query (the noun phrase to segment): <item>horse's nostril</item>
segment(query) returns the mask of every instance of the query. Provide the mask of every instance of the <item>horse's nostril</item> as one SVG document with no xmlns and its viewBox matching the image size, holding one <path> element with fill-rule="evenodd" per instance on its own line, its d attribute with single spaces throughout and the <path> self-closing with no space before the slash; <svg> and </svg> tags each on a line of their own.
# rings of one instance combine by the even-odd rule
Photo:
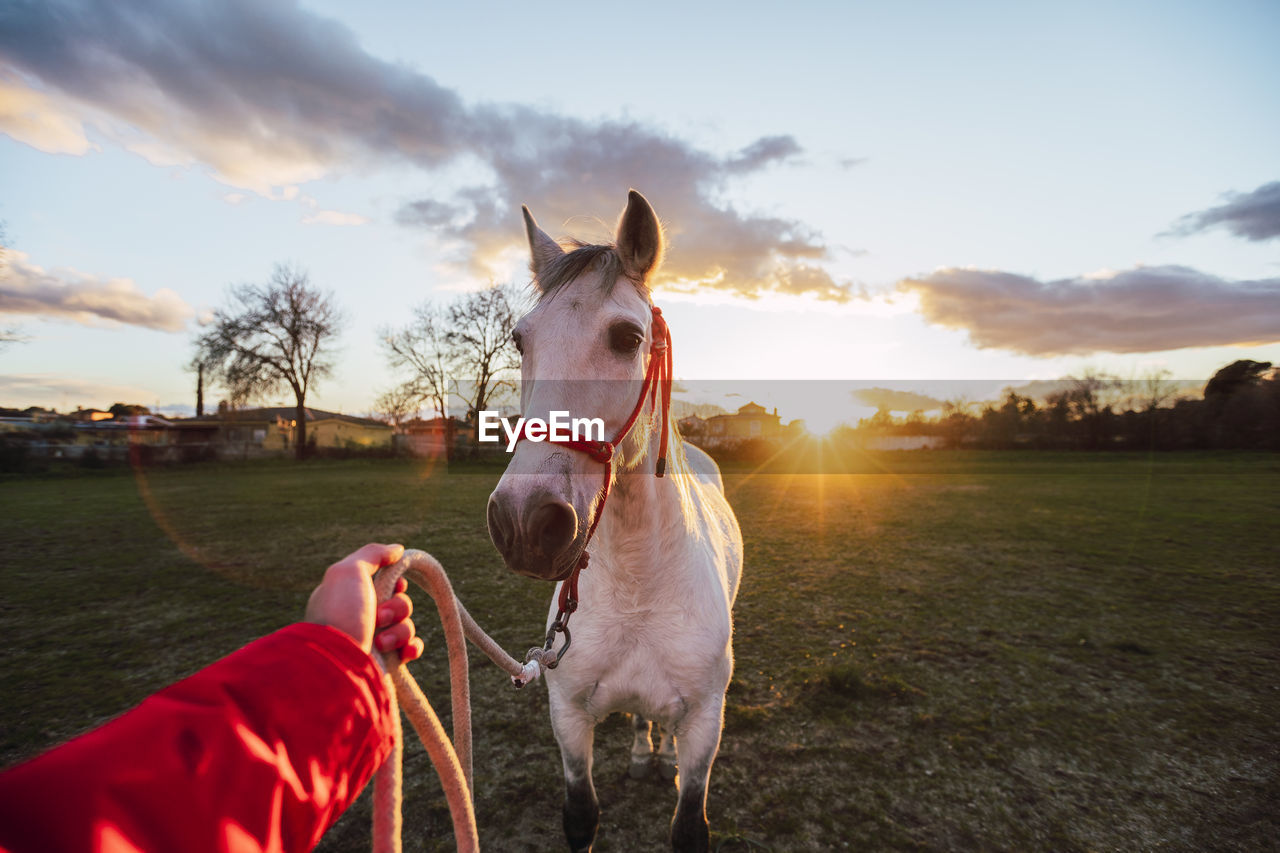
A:
<svg viewBox="0 0 1280 853">
<path fill-rule="evenodd" d="M 491 538 L 499 551 L 505 556 L 510 552 L 514 539 L 514 526 L 509 515 L 499 501 L 491 497 L 488 503 L 487 512 L 487 523 Z"/>
<path fill-rule="evenodd" d="M 535 543 L 544 556 L 553 558 L 558 556 L 570 546 L 576 537 L 577 531 L 577 519 L 575 511 L 571 505 L 561 500 L 552 500 L 539 506 L 529 517 L 528 527 L 529 541 Z"/>
</svg>

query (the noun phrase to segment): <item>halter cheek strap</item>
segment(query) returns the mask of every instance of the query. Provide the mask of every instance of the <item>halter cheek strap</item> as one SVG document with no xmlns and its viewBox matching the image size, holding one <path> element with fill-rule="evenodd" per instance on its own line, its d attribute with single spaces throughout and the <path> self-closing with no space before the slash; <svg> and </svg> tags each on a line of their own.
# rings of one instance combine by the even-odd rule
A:
<svg viewBox="0 0 1280 853">
<path fill-rule="evenodd" d="M 590 562 L 587 549 L 603 514 L 613 476 L 612 462 L 617 448 L 625 439 L 637 421 L 647 401 L 659 415 L 660 441 L 655 473 L 659 477 L 665 476 L 669 429 L 668 423 L 672 385 L 672 340 L 670 330 L 659 307 L 652 306 L 652 347 L 640 395 L 628 418 L 612 441 L 562 440 L 545 439 L 550 443 L 583 453 L 605 466 L 600 498 L 588 531 L 583 551 L 576 565 L 561 587 L 558 600 L 558 613 L 546 637 L 545 651 L 551 651 L 556 633 L 565 633 L 566 643 L 547 665 L 552 668 L 568 649 L 571 639 L 568 629 L 569 616 L 578 608 L 578 577 Z M 519 439 L 527 438 L 527 433 L 522 429 Z"/>
</svg>

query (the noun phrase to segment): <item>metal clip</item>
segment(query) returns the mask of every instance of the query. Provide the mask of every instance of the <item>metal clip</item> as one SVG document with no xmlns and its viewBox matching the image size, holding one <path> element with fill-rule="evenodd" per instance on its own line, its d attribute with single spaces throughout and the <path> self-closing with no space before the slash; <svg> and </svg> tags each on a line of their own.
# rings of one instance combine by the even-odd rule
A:
<svg viewBox="0 0 1280 853">
<path fill-rule="evenodd" d="M 543 651 L 552 654 L 551 660 L 544 661 L 544 666 L 548 669 L 555 669 L 571 645 L 571 634 L 567 626 L 567 620 L 563 621 L 558 617 L 548 630 Z M 558 651 L 553 651 L 555 637 L 556 633 L 563 633 L 565 637 L 565 642 Z"/>
</svg>

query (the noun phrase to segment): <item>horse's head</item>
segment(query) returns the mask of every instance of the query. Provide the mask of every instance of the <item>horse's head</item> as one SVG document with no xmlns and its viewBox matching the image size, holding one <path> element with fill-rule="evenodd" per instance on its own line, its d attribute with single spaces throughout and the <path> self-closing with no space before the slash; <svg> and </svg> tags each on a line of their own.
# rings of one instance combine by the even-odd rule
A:
<svg viewBox="0 0 1280 853">
<path fill-rule="evenodd" d="M 640 396 L 653 342 L 653 313 L 646 282 L 660 263 L 663 243 L 660 225 L 649 203 L 633 189 L 619 221 L 614 246 L 576 244 L 568 251 L 539 228 L 526 207 L 524 217 L 532 257 L 531 266 L 539 297 L 536 306 L 517 323 L 512 335 L 522 355 L 521 416 L 550 422 L 557 411 L 561 420 L 601 419 L 604 433 L 584 436 L 612 443 L 625 425 Z M 540 579 L 559 580 L 568 577 L 582 554 L 608 466 L 590 456 L 545 441 L 523 440 L 517 446 L 505 472 L 489 500 L 487 518 L 491 538 L 512 571 Z M 626 465 L 625 455 L 648 445 L 648 419 L 642 417 L 619 452 L 625 458 L 612 464 Z"/>
</svg>

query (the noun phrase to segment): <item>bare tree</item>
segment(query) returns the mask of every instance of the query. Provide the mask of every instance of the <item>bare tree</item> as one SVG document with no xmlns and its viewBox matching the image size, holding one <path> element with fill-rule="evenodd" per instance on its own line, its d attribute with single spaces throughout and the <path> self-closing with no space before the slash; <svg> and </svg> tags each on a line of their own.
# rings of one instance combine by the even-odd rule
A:
<svg viewBox="0 0 1280 853">
<path fill-rule="evenodd" d="M 456 372 L 461 381 L 456 389 L 466 403 L 468 419 L 474 419 L 476 413 L 487 408 L 493 395 L 500 390 L 515 388 L 515 373 L 519 370 L 520 359 L 511 337 L 512 329 L 519 318 L 524 297 L 512 284 L 499 285 L 492 283 L 487 289 L 466 295 L 449 305 L 446 339 Z"/>
<path fill-rule="evenodd" d="M 1123 385 L 1119 379 L 1106 373 L 1087 367 L 1079 377 L 1073 375 L 1065 378 L 1069 386 L 1064 390 L 1049 396 L 1051 400 L 1061 399 L 1065 401 L 1073 415 L 1079 418 L 1096 417 L 1116 402 L 1115 395 Z"/>
<path fill-rule="evenodd" d="M 1138 400 L 1143 407 L 1143 411 L 1152 412 L 1177 396 L 1179 392 L 1178 383 L 1171 381 L 1171 371 L 1161 368 L 1154 368 L 1149 370 L 1139 379 Z"/>
<path fill-rule="evenodd" d="M 375 411 L 395 427 L 398 427 L 416 413 L 423 399 L 412 383 L 405 382 L 382 393 L 375 402 Z"/>
<path fill-rule="evenodd" d="M 1080 376 L 1068 376 L 1065 380 L 1069 383 L 1066 389 L 1051 395 L 1046 399 L 1052 421 L 1056 417 L 1062 420 L 1055 425 L 1061 429 L 1074 429 L 1078 434 L 1077 439 L 1088 449 L 1099 449 L 1106 443 L 1108 421 L 1115 419 L 1112 407 L 1122 386 L 1121 381 L 1112 375 L 1086 367 Z"/>
<path fill-rule="evenodd" d="M 447 320 L 445 313 L 430 303 L 424 303 L 415 309 L 413 320 L 409 325 L 397 330 L 386 329 L 383 333 L 383 346 L 392 368 L 408 371 L 409 376 L 399 388 L 387 393 L 414 399 L 414 403 L 429 402 L 441 418 L 447 418 L 451 356 L 445 329 Z"/>
<path fill-rule="evenodd" d="M 218 309 L 198 343 L 200 358 L 209 376 L 219 378 L 229 391 L 233 406 L 271 394 L 286 385 L 292 390 L 296 405 L 295 453 L 300 460 L 306 453 L 306 396 L 314 382 L 330 374 L 333 366 L 327 358 L 343 318 L 330 295 L 312 288 L 306 272 L 288 265 L 278 265 L 266 285 L 247 284 L 230 287 L 228 307 Z"/>
<path fill-rule="evenodd" d="M 515 387 L 515 373 L 519 367 L 519 356 L 511 339 L 511 331 L 521 311 L 524 298 L 515 286 L 492 284 L 484 290 L 463 295 L 442 309 L 428 302 L 416 309 L 413 321 L 405 328 L 384 331 L 383 344 L 391 366 L 410 374 L 401 393 L 418 393 L 422 400 L 431 402 L 441 418 L 448 418 L 448 399 L 455 393 L 464 401 L 467 419 L 473 419 L 475 413 L 488 407 L 497 392 Z"/>
</svg>

